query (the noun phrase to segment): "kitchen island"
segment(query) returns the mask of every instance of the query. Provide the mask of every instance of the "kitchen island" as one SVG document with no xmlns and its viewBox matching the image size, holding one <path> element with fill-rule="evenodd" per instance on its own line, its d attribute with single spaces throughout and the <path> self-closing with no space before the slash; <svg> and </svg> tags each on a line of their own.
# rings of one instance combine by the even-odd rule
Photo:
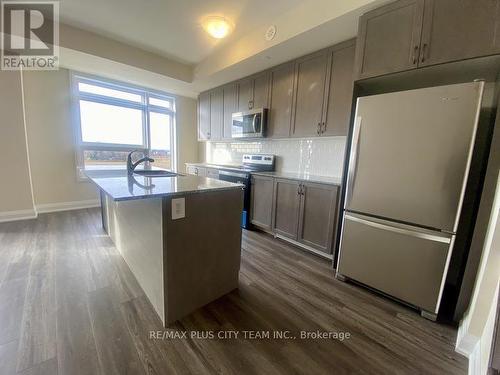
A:
<svg viewBox="0 0 500 375">
<path fill-rule="evenodd" d="M 165 325 L 169 324 L 238 287 L 238 279 L 241 251 L 241 230 L 240 223 L 243 201 L 243 185 L 195 176 L 154 176 L 130 175 L 121 170 L 108 172 L 98 171 L 85 173 L 100 190 L 103 226 L 133 273 L 157 313 Z"/>
</svg>

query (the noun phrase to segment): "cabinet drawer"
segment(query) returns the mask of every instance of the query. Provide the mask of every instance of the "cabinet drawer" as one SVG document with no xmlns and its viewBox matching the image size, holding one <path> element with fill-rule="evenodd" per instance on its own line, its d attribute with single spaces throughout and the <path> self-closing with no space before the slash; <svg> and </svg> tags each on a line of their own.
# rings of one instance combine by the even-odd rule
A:
<svg viewBox="0 0 500 375">
<path fill-rule="evenodd" d="M 343 229 L 338 270 L 340 274 L 346 276 L 408 303 L 433 313 L 437 313 L 443 285 L 445 271 L 450 250 L 451 237 L 446 237 L 435 232 L 431 234 L 427 231 L 414 228 L 408 228 L 402 229 L 391 223 L 379 220 L 346 214 Z"/>
</svg>

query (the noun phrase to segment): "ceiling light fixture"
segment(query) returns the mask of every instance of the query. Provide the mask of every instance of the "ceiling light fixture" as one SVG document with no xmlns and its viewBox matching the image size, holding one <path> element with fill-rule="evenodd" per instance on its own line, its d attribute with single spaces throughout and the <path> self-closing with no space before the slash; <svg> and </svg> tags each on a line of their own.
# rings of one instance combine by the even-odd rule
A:
<svg viewBox="0 0 500 375">
<path fill-rule="evenodd" d="M 224 17 L 220 16 L 210 16 L 205 18 L 203 22 L 203 26 L 206 32 L 215 38 L 220 39 L 225 37 L 232 31 L 233 27 L 232 23 Z"/>
</svg>

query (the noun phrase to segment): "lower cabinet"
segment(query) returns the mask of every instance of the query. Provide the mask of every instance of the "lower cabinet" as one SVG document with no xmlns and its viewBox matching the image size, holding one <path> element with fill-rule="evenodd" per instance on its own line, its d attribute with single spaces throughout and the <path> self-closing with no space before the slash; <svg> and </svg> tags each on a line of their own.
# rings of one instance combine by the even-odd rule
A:
<svg viewBox="0 0 500 375">
<path fill-rule="evenodd" d="M 336 185 L 317 183 L 260 175 L 252 175 L 251 182 L 250 222 L 255 226 L 279 236 L 284 239 L 289 239 L 306 247 L 329 255 L 333 253 L 334 240 L 338 217 L 338 206 L 340 187 Z M 187 165 L 186 172 L 189 174 L 218 179 L 218 169 L 195 165 Z"/>
<path fill-rule="evenodd" d="M 339 189 L 337 186 L 309 183 L 303 183 L 302 185 L 300 214 L 299 218 L 298 235 L 298 241 L 306 245 L 328 254 L 332 254 L 335 230 L 337 226 L 337 218 L 338 214 L 337 205 Z"/>
<path fill-rule="evenodd" d="M 272 231 L 272 217 L 274 182 L 272 177 L 256 176 L 252 176 L 251 183 L 251 201 L 250 220 L 252 224 L 269 231 Z"/>
<path fill-rule="evenodd" d="M 332 254 L 335 231 L 337 225 L 339 186 L 282 179 L 275 179 L 274 186 L 274 220 L 273 231 L 278 235 L 298 242 L 306 246 L 327 254 Z"/>
<path fill-rule="evenodd" d="M 300 202 L 300 189 L 301 185 L 299 181 L 276 179 L 274 189 L 275 193 L 274 216 L 274 232 L 278 234 L 297 241 L 298 225 Z"/>
</svg>

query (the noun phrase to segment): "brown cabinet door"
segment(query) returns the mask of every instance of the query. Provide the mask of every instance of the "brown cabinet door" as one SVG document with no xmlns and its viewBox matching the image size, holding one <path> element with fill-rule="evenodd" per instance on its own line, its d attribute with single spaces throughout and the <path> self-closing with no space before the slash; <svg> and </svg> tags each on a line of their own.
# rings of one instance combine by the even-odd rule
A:
<svg viewBox="0 0 500 375">
<path fill-rule="evenodd" d="M 419 66 L 423 66 L 488 55 L 500 53 L 500 1 L 496 0 L 425 0 L 425 8 Z"/>
<path fill-rule="evenodd" d="M 210 92 L 210 140 L 218 140 L 222 139 L 223 125 L 223 90 L 219 88 L 214 90 Z"/>
<path fill-rule="evenodd" d="M 356 58 L 356 67 L 355 78 L 361 79 L 410 69 L 417 68 L 424 7 L 424 0 L 401 0 L 368 12 L 359 18 L 359 25 Z"/>
<path fill-rule="evenodd" d="M 272 230 L 272 215 L 274 182 L 272 177 L 252 176 L 251 189 L 251 206 L 250 217 L 251 223 L 264 229 L 268 230 Z"/>
<path fill-rule="evenodd" d="M 223 139 L 231 139 L 232 112 L 238 112 L 237 103 L 237 84 L 229 84 L 223 88 Z"/>
<path fill-rule="evenodd" d="M 294 80 L 295 72 L 295 64 L 292 62 L 279 66 L 270 72 L 271 79 L 270 88 L 270 105 L 269 112 L 267 136 L 273 138 L 288 137 L 290 134 L 290 129 L 292 113 Z"/>
<path fill-rule="evenodd" d="M 326 116 L 323 121 L 322 130 L 322 135 L 333 136 L 346 136 L 348 131 L 351 115 L 351 111 L 353 96 L 353 73 L 354 65 L 355 45 L 353 41 L 352 44 L 338 50 L 334 50 L 332 54 L 331 70 L 326 111 Z"/>
<path fill-rule="evenodd" d="M 269 72 L 265 72 L 254 77 L 253 82 L 254 87 L 253 94 L 253 99 L 252 108 L 269 108 Z"/>
<path fill-rule="evenodd" d="M 253 84 L 254 82 L 252 78 L 248 78 L 238 82 L 238 112 L 245 111 L 253 108 Z"/>
<path fill-rule="evenodd" d="M 323 101 L 324 101 L 328 60 L 329 54 L 325 51 L 307 56 L 296 61 L 296 84 L 294 104 L 295 109 L 292 135 L 298 137 L 319 135 L 319 130 L 322 119 Z"/>
<path fill-rule="evenodd" d="M 296 240 L 298 231 L 298 220 L 300 204 L 299 186 L 299 182 L 290 180 L 275 179 L 274 192 L 275 196 L 274 229 L 275 233 L 291 239 Z"/>
<path fill-rule="evenodd" d="M 299 222 L 298 239 L 301 243 L 328 254 L 332 254 L 333 250 L 333 238 L 337 221 L 337 215 L 338 187 L 336 186 L 308 183 L 303 183 Z"/>
<path fill-rule="evenodd" d="M 210 137 L 210 92 L 204 92 L 199 95 L 198 102 L 198 140 L 208 140 Z"/>
</svg>

